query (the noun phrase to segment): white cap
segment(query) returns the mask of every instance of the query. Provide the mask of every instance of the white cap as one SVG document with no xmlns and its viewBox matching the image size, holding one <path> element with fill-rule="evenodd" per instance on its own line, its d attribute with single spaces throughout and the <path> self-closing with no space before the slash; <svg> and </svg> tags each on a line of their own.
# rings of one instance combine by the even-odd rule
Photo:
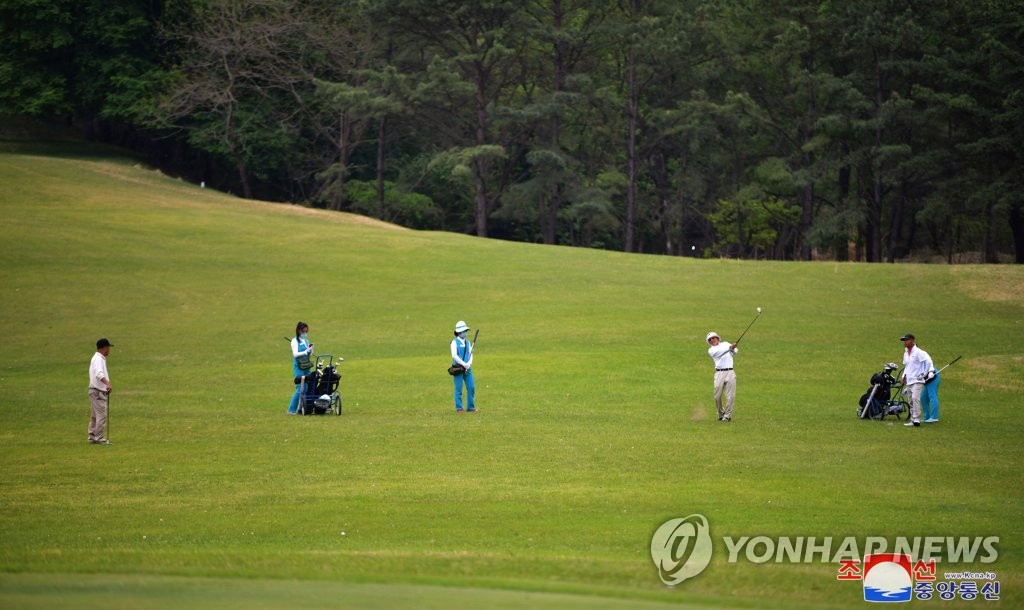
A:
<svg viewBox="0 0 1024 610">
<path fill-rule="evenodd" d="M 456 325 L 455 328 L 455 332 L 458 333 L 469 330 L 469 326 L 463 321 L 459 321 Z"/>
<path fill-rule="evenodd" d="M 707 334 L 706 338 L 706 342 L 710 343 L 711 338 L 720 338 L 718 334 L 712 331 Z"/>
</svg>

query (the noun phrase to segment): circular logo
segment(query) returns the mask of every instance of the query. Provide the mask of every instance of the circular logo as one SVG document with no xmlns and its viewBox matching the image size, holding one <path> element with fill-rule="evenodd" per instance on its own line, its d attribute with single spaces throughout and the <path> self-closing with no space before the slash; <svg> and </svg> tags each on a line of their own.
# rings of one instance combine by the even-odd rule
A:
<svg viewBox="0 0 1024 610">
<path fill-rule="evenodd" d="M 674 586 L 701 573 L 709 564 L 712 553 L 712 546 L 708 523 L 704 515 L 695 514 L 682 518 L 676 518 L 665 522 L 656 530 L 651 541 L 651 557 L 659 572 L 659 576 L 666 585 Z"/>
</svg>

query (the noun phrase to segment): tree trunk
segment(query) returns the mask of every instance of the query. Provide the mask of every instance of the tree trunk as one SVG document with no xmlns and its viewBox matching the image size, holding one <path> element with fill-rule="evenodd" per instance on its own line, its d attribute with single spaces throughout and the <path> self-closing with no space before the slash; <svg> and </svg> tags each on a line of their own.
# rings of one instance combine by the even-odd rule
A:
<svg viewBox="0 0 1024 610">
<path fill-rule="evenodd" d="M 634 56 L 630 52 L 627 69 L 627 115 L 628 121 L 627 132 L 627 177 L 626 214 L 624 232 L 624 252 L 632 252 L 634 247 L 636 218 L 637 214 L 637 169 L 636 146 L 638 123 L 639 94 L 636 90 L 636 69 Z"/>
<path fill-rule="evenodd" d="M 1009 221 L 1014 243 L 1015 253 L 1015 264 L 1024 264 L 1024 203 L 1018 203 L 1011 206 L 1009 214 Z"/>
<path fill-rule="evenodd" d="M 876 91 L 875 89 L 876 119 L 874 143 L 875 147 L 872 155 L 873 177 L 873 199 L 872 203 L 876 221 L 875 228 L 876 233 L 872 237 L 871 250 L 869 254 L 869 262 L 878 262 L 882 261 L 881 243 L 882 205 L 883 191 L 882 176 L 883 170 L 882 163 L 879 158 L 882 142 L 881 110 L 883 103 L 883 90 L 885 83 L 885 76 L 880 65 L 880 59 L 876 50 L 874 55 L 875 65 Z"/>
<path fill-rule="evenodd" d="M 556 231 L 554 213 L 556 206 L 554 199 L 558 190 L 556 186 L 549 192 L 540 194 L 538 203 L 539 207 L 538 211 L 542 243 L 550 245 L 555 244 L 555 239 Z"/>
<path fill-rule="evenodd" d="M 881 236 L 882 214 L 882 190 L 881 179 L 878 174 L 880 170 L 877 163 L 872 163 L 876 165 L 873 177 L 872 189 L 869 206 L 867 225 L 868 235 L 867 234 L 866 254 L 867 262 L 881 262 Z"/>
<path fill-rule="evenodd" d="M 240 152 L 240 146 L 238 142 L 234 131 L 233 118 L 233 106 L 229 106 L 225 116 L 225 134 L 240 182 L 244 199 L 252 199 L 252 192 L 247 170 L 244 160 Z"/>
<path fill-rule="evenodd" d="M 889 236 L 887 246 L 887 262 L 894 263 L 897 257 L 897 249 L 899 245 L 899 239 L 903 232 L 903 212 L 906 206 L 906 190 L 904 182 L 899 195 L 893 205 L 889 226 Z"/>
<path fill-rule="evenodd" d="M 998 258 L 995 245 L 994 231 L 993 208 L 991 202 L 985 205 L 985 216 L 984 220 L 985 226 L 984 236 L 983 240 L 984 258 L 984 263 L 998 263 Z"/>
<path fill-rule="evenodd" d="M 558 212 L 561 206 L 563 187 L 560 176 L 546 197 L 542 196 L 540 201 L 541 209 L 540 225 L 543 243 L 551 245 L 555 244 L 557 239 L 557 222 Z M 554 55 L 553 78 L 553 92 L 556 97 L 564 90 L 565 68 L 565 43 L 561 36 L 556 36 L 553 46 Z M 553 152 L 560 150 L 561 132 L 561 120 L 560 111 L 556 108 L 551 117 L 550 145 Z M 564 10 L 561 0 L 552 1 L 553 27 L 556 32 L 561 33 L 563 29 Z"/>
<path fill-rule="evenodd" d="M 849 198 L 851 179 L 851 170 L 849 165 L 845 164 L 839 168 L 838 177 L 839 194 L 838 198 L 839 206 L 842 207 L 849 205 Z M 846 261 L 851 258 L 848 240 L 845 246 L 841 244 L 837 246 L 836 255 L 837 260 L 842 261 Z M 847 153 L 847 148 L 844 142 L 842 146 L 844 157 Z M 847 240 L 851 236 L 847 235 Z"/>
<path fill-rule="evenodd" d="M 800 222 L 797 233 L 797 237 L 800 247 L 797 253 L 802 261 L 811 261 L 811 249 L 806 240 L 808 234 L 813 220 L 814 182 L 812 181 L 800 189 L 801 215 Z M 805 159 L 805 169 L 810 170 L 810 162 Z"/>
<path fill-rule="evenodd" d="M 476 233 L 478 237 L 487 237 L 488 231 L 488 212 L 486 188 L 484 177 L 484 162 L 477 160 L 474 164 L 475 208 Z M 478 65 L 476 71 L 476 98 L 477 106 L 476 146 L 482 146 L 486 143 L 487 127 L 487 120 L 486 109 L 487 101 L 485 93 L 486 75 L 482 66 Z"/>
<path fill-rule="evenodd" d="M 338 155 L 339 170 L 337 180 L 336 190 L 331 203 L 331 209 L 339 211 L 343 208 L 345 200 L 344 190 L 344 186 L 347 179 L 348 167 L 350 158 L 351 138 L 351 121 L 347 111 L 342 111 L 339 116 Z"/>
<path fill-rule="evenodd" d="M 796 246 L 794 256 L 805 261 L 811 261 L 811 249 L 807 243 L 806 238 L 810 231 L 813 219 L 813 211 L 815 184 L 809 177 L 814 175 L 812 168 L 815 159 L 810 152 L 803 152 L 801 156 L 801 166 L 809 181 L 800 191 L 799 195 L 801 212 L 796 238 Z M 800 130 L 800 140 L 803 145 L 809 143 L 813 136 L 813 128 L 809 126 L 816 112 L 814 100 L 813 85 L 805 118 L 801 121 Z M 813 73 L 812 63 L 809 58 L 804 66 L 808 73 Z"/>
<path fill-rule="evenodd" d="M 384 180 L 385 152 L 386 126 L 386 120 L 383 116 L 379 122 L 377 143 L 376 166 L 376 178 L 377 206 L 378 218 L 384 219 L 385 211 Z"/>
<path fill-rule="evenodd" d="M 476 168 L 474 172 L 475 200 L 475 205 L 476 233 L 478 237 L 487 237 L 488 232 L 486 186 L 482 175 L 483 171 L 481 162 L 475 162 Z"/>
</svg>

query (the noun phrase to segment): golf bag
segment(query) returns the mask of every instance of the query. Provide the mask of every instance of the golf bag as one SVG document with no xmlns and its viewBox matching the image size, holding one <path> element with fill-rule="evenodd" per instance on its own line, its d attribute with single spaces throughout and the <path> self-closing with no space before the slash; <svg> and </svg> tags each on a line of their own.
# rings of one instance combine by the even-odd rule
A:
<svg viewBox="0 0 1024 610">
<path fill-rule="evenodd" d="M 316 356 L 315 370 L 306 375 L 295 377 L 295 383 L 301 385 L 298 412 L 303 415 L 322 415 L 332 413 L 340 416 L 342 408 L 342 401 L 340 387 L 341 375 L 333 361 L 333 356 L 329 354 Z"/>
<path fill-rule="evenodd" d="M 340 382 L 341 376 L 335 365 L 318 372 L 318 376 L 316 382 L 315 392 L 319 395 L 324 394 L 330 394 L 336 391 Z"/>
<path fill-rule="evenodd" d="M 861 419 L 875 419 L 882 420 L 891 415 L 898 420 L 909 418 L 909 405 L 901 392 L 903 387 L 892 373 L 898 367 L 893 363 L 887 363 L 882 370 L 872 375 L 870 380 L 871 386 L 860 398 L 856 416 Z"/>
</svg>

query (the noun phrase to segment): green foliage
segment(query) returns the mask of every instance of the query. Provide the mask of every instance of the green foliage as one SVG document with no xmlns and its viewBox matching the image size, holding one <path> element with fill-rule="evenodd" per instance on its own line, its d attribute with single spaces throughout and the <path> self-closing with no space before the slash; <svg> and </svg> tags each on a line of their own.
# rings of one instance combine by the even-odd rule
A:
<svg viewBox="0 0 1024 610">
<path fill-rule="evenodd" d="M 155 38 L 156 5 L 96 0 L 38 2 L 30 0 L 11 0 L 0 5 L 0 112 L 38 116 L 70 117 L 83 115 L 116 118 L 134 118 L 132 108 L 137 102 L 134 95 L 161 70 Z"/>
<path fill-rule="evenodd" d="M 803 259 L 853 240 L 866 261 L 894 260 L 917 251 L 978 252 L 990 263 L 1012 251 L 1024 262 L 1024 209 L 1021 165 L 1024 115 L 1019 1 L 821 2 L 682 0 L 515 2 L 508 0 L 405 0 L 287 1 L 194 0 L 171 3 L 11 0 L 0 4 L 0 112 L 78 122 L 89 134 L 134 140 L 186 131 L 189 144 L 235 170 L 239 190 L 247 196 L 260 186 L 287 200 L 345 209 L 346 181 L 391 180 L 436 202 L 448 229 L 486 234 L 489 221 L 503 238 L 680 254 L 683 244 L 712 245 L 717 202 L 747 200 L 751 189 L 789 202 L 800 214 L 767 248 L 768 234 L 758 231 L 757 255 L 775 259 Z M 614 198 L 582 196 L 610 168 L 626 177 L 625 189 Z M 417 185 L 425 157 L 452 175 Z M 582 239 L 583 226 L 599 217 L 606 239 Z M 958 239 L 954 226 L 972 228 Z"/>
<path fill-rule="evenodd" d="M 432 166 L 448 168 L 452 176 L 470 183 L 479 164 L 506 158 L 507 154 L 503 146 L 486 144 L 477 146 L 454 148 L 437 154 L 432 161 Z"/>
<path fill-rule="evenodd" d="M 402 191 L 391 181 L 384 181 L 383 208 L 379 204 L 376 183 L 365 181 L 347 181 L 345 185 L 345 194 L 351 211 L 416 229 L 439 229 L 442 225 L 442 211 L 428 196 L 419 193 Z"/>
<path fill-rule="evenodd" d="M 722 255 L 733 254 L 740 256 L 758 258 L 763 256 L 776 246 L 781 233 L 795 224 L 799 217 L 800 209 L 788 200 L 746 189 L 732 199 L 720 200 L 715 210 L 710 216 L 710 220 L 715 228 L 715 247 Z"/>
</svg>

